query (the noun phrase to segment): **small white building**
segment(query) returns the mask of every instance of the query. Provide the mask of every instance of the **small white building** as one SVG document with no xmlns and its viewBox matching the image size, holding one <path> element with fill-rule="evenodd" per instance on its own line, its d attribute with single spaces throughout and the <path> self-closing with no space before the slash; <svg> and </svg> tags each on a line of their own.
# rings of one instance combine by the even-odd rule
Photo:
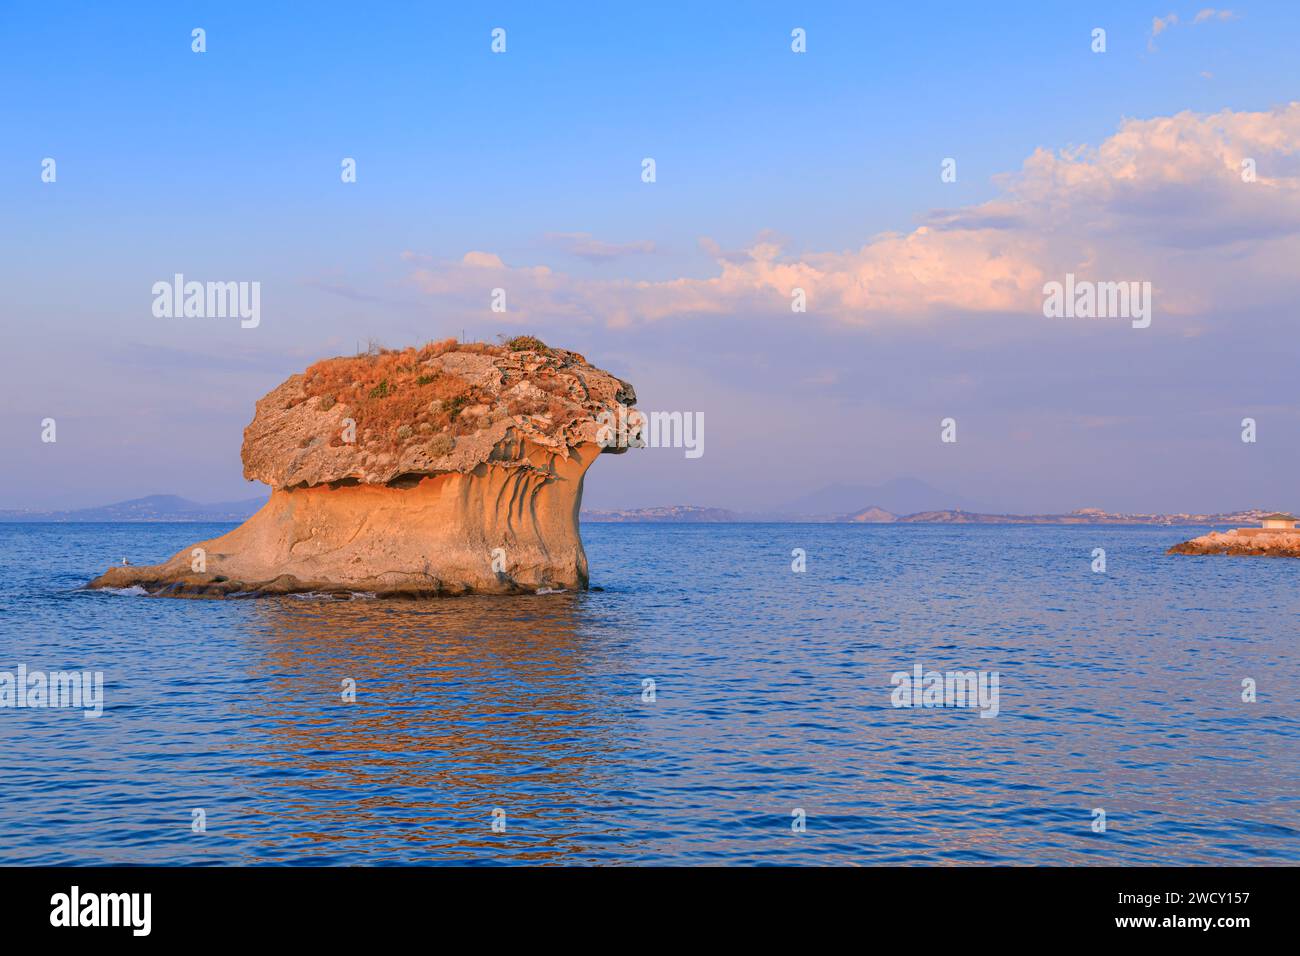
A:
<svg viewBox="0 0 1300 956">
<path fill-rule="evenodd" d="M 1298 519 L 1292 515 L 1281 513 L 1274 513 L 1265 516 L 1261 519 L 1262 523 L 1262 527 L 1266 530 L 1294 530 Z"/>
</svg>

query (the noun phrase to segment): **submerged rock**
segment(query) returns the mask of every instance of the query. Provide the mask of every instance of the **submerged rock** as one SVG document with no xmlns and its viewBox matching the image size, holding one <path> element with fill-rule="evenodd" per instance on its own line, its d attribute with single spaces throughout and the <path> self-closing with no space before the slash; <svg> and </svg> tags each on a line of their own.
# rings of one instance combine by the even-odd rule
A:
<svg viewBox="0 0 1300 956">
<path fill-rule="evenodd" d="M 253 421 L 245 430 L 242 451 L 245 478 L 270 484 L 271 498 L 259 512 L 230 533 L 185 549 L 161 565 L 114 567 L 90 583 L 91 588 L 142 587 L 151 594 L 218 597 L 307 592 L 417 597 L 475 592 L 504 593 L 586 587 L 589 569 L 577 527 L 583 476 L 598 454 L 623 450 L 598 444 L 599 414 L 636 403 L 632 386 L 587 363 L 583 356 L 523 337 L 498 346 L 449 341 L 398 351 L 385 350 L 320 361 L 258 400 Z"/>
<path fill-rule="evenodd" d="M 1210 555 L 1300 557 L 1300 531 L 1253 528 L 1242 528 L 1224 532 L 1213 532 L 1170 547 L 1167 554 Z"/>
</svg>

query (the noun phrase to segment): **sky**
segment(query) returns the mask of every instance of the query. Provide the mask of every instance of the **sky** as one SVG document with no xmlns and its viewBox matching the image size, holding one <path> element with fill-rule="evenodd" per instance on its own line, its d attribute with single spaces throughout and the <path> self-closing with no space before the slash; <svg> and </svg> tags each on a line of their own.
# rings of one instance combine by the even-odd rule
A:
<svg viewBox="0 0 1300 956">
<path fill-rule="evenodd" d="M 871 485 L 910 475 L 994 511 L 1219 511 L 1251 507 L 1300 509 L 1296 315 L 1300 274 L 1300 4 L 1107 3 L 707 4 L 311 4 L 65 4 L 0 1 L 0 314 L 3 318 L 0 508 L 77 508 L 162 492 L 221 502 L 259 494 L 241 475 L 239 447 L 256 399 L 315 360 L 376 341 L 392 348 L 442 338 L 534 334 L 632 382 L 642 408 L 704 415 L 704 455 L 652 448 L 599 461 L 587 476 L 584 505 L 597 508 L 686 504 L 772 510 L 830 483 Z M 156 317 L 152 286 L 179 273 L 190 280 L 260 282 L 261 319 Z M 1152 320 L 1044 316 L 1045 285 L 1069 274 L 1089 282 L 1150 282 Z M 494 288 L 506 289 L 506 312 L 491 310 Z M 956 421 L 956 442 L 940 440 L 945 418 Z M 1255 442 L 1242 442 L 1243 418 L 1255 420 Z M 806 312 L 792 310 L 793 289 L 805 290 Z M 57 441 L 42 441 L 45 419 L 55 420 Z"/>
</svg>

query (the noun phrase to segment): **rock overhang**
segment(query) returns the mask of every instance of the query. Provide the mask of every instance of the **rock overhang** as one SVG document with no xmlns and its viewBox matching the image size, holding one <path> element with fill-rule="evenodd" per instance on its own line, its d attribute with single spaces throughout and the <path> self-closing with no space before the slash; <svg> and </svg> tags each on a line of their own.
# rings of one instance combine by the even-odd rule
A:
<svg viewBox="0 0 1300 956">
<path fill-rule="evenodd" d="M 577 352 L 549 347 L 529 337 L 520 348 L 515 340 L 499 345 L 447 341 L 401 350 L 373 350 L 355 356 L 326 359 L 291 377 L 257 402 L 254 419 L 245 430 L 241 454 L 245 477 L 278 488 L 308 487 L 350 481 L 378 485 L 448 472 L 468 473 L 486 462 L 531 468 L 538 448 L 565 458 L 573 447 L 597 441 L 599 413 L 636 404 L 632 385 L 595 367 Z"/>
</svg>

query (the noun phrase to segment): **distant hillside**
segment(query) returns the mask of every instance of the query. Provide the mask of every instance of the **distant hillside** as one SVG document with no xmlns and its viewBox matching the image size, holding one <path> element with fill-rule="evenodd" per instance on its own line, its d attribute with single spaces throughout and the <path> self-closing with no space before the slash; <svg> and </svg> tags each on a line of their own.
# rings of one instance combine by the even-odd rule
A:
<svg viewBox="0 0 1300 956">
<path fill-rule="evenodd" d="M 844 516 L 843 521 L 851 523 L 883 523 L 898 521 L 897 515 L 878 507 L 872 506 L 853 514 Z"/>
<path fill-rule="evenodd" d="M 0 511 L 0 521 L 17 522 L 154 522 L 221 521 L 241 522 L 249 517 L 266 503 L 265 496 L 238 501 L 203 504 L 173 495 L 152 495 L 145 497 L 97 507 L 64 511 Z"/>
</svg>

